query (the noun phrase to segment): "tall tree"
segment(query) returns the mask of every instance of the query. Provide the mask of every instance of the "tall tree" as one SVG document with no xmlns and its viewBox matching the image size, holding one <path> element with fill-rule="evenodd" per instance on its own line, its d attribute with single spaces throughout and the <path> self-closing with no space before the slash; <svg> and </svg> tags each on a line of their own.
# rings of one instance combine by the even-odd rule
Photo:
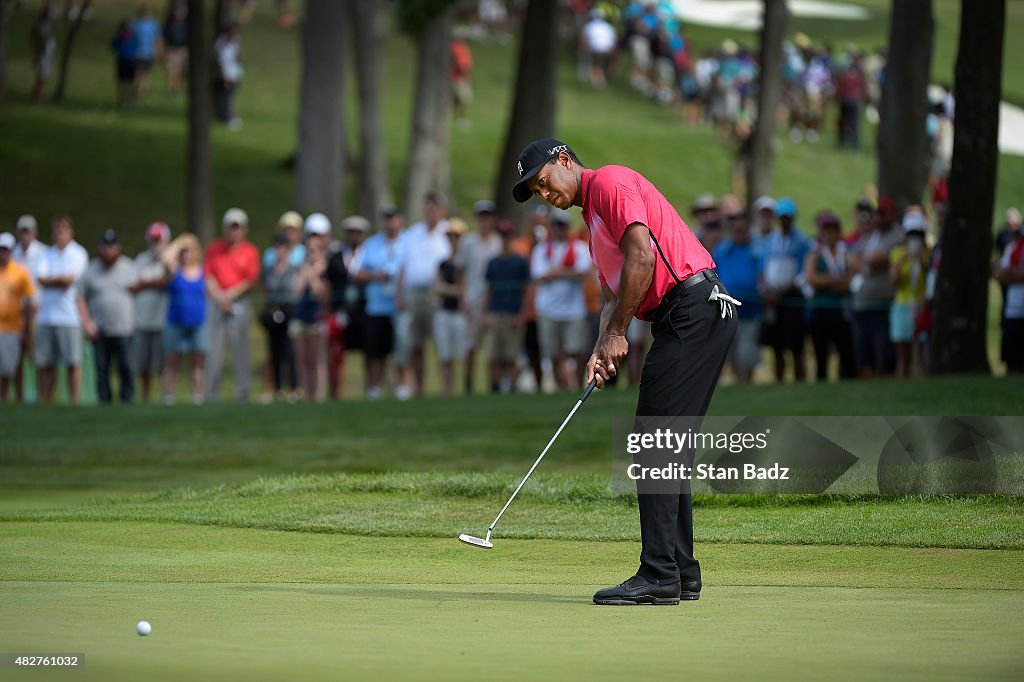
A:
<svg viewBox="0 0 1024 682">
<path fill-rule="evenodd" d="M 76 6 L 69 0 L 65 1 L 65 21 L 67 25 L 61 57 L 58 79 L 53 98 L 55 102 L 63 102 L 65 98 L 71 57 L 77 37 L 86 16 L 91 8 L 92 0 L 87 0 Z"/>
<path fill-rule="evenodd" d="M 525 208 L 512 199 L 511 190 L 519 178 L 516 166 L 518 155 L 526 145 L 535 139 L 554 136 L 555 122 L 558 63 L 557 15 L 558 3 L 554 0 L 529 0 L 523 25 L 518 58 L 516 81 L 511 113 L 500 163 L 497 172 L 497 183 L 494 193 L 498 213 L 518 222 L 525 216 Z"/>
<path fill-rule="evenodd" d="M 989 372 L 986 341 L 992 224 L 997 179 L 999 112 L 1001 93 L 1006 6 L 1004 0 L 962 0 L 958 58 L 955 69 L 955 91 L 958 101 L 965 104 L 956 108 L 954 126 L 954 145 L 949 184 L 949 209 L 942 231 L 942 253 L 936 291 L 936 304 L 930 355 L 933 371 L 937 373 Z"/>
<path fill-rule="evenodd" d="M 758 116 L 751 140 L 751 157 L 747 172 L 747 205 L 749 209 L 758 197 L 770 193 L 772 180 L 776 112 L 781 101 L 782 87 L 781 73 L 784 57 L 782 45 L 786 33 L 789 16 L 786 0 L 763 0 L 764 7 L 763 22 L 760 38 L 760 61 L 761 67 L 757 103 Z"/>
<path fill-rule="evenodd" d="M 319 211 L 325 213 L 335 224 L 340 220 L 344 158 L 344 119 L 343 96 L 345 84 L 345 39 L 346 3 L 335 0 L 307 0 L 305 16 L 301 34 L 302 70 L 300 96 L 296 174 L 296 207 L 302 212 Z"/>
<path fill-rule="evenodd" d="M 931 66 L 934 31 L 933 0 L 892 0 L 888 55 L 880 105 L 880 125 L 878 131 L 878 183 L 880 194 L 892 197 L 901 211 L 906 205 L 920 203 L 927 180 L 929 148 L 926 130 L 927 95 Z"/>
<path fill-rule="evenodd" d="M 383 134 L 381 105 L 382 57 L 387 33 L 386 6 L 377 0 L 350 0 L 350 13 L 354 44 L 359 104 L 359 136 L 360 144 L 359 171 L 360 185 L 358 189 L 357 211 L 376 225 L 382 207 L 391 200 L 387 179 L 386 151 Z"/>
<path fill-rule="evenodd" d="M 204 243 L 209 243 L 213 237 L 211 188 L 212 184 L 211 125 L 212 117 L 210 83 L 210 64 L 211 52 L 206 20 L 206 0 L 188 0 L 188 126 L 186 186 L 186 204 L 188 229 L 199 235 Z"/>
<path fill-rule="evenodd" d="M 448 146 L 452 95 L 449 70 L 452 17 L 451 3 L 433 2 L 433 11 L 423 15 L 424 23 L 404 24 L 418 37 L 418 50 L 411 133 L 402 201 L 410 221 L 416 221 L 421 217 L 423 198 L 428 191 L 448 192 L 450 188 L 449 150 Z"/>
<path fill-rule="evenodd" d="M 11 0 L 0 0 L 0 103 L 4 99 L 6 92 L 7 58 L 7 49 L 9 30 L 10 8 L 11 4 Z"/>
</svg>

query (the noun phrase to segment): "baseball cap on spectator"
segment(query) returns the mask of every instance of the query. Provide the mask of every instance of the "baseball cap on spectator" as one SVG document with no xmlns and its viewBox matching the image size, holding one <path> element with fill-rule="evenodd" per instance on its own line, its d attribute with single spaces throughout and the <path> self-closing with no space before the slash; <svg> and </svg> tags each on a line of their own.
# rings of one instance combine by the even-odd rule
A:
<svg viewBox="0 0 1024 682">
<path fill-rule="evenodd" d="M 841 230 L 841 222 L 838 216 L 834 213 L 830 211 L 822 211 L 817 214 L 815 221 L 816 225 L 820 228 L 833 227 Z"/>
<path fill-rule="evenodd" d="M 119 243 L 118 236 L 115 230 L 111 229 L 106 229 L 102 234 L 100 241 L 100 245 L 114 245 Z"/>
<path fill-rule="evenodd" d="M 445 233 L 451 235 L 449 234 L 463 235 L 466 231 L 466 225 L 464 221 L 459 218 L 450 218 L 448 221 Z"/>
<path fill-rule="evenodd" d="M 222 224 L 225 227 L 236 224 L 247 228 L 249 219 L 247 213 L 243 210 L 239 208 L 230 208 L 225 213 L 223 217 Z"/>
<path fill-rule="evenodd" d="M 304 229 L 305 234 L 324 235 L 328 235 L 331 230 L 331 223 L 327 216 L 322 213 L 314 213 L 305 218 Z"/>
<path fill-rule="evenodd" d="M 784 197 L 779 199 L 776 205 L 776 214 L 781 217 L 785 216 L 790 217 L 795 217 L 797 210 L 797 206 L 794 200 L 789 197 Z"/>
<path fill-rule="evenodd" d="M 0 249 L 13 250 L 16 242 L 15 238 L 13 234 L 8 232 L 3 232 L 5 233 L 0 234 Z"/>
<path fill-rule="evenodd" d="M 278 225 L 279 229 L 291 228 L 298 230 L 303 228 L 303 218 L 297 211 L 287 211 L 279 217 Z"/>
<path fill-rule="evenodd" d="M 17 231 L 30 230 L 34 232 L 37 231 L 37 220 L 31 215 L 23 215 L 17 219 L 16 228 Z"/>
<path fill-rule="evenodd" d="M 483 214 L 494 214 L 496 211 L 496 206 L 493 201 L 484 199 L 476 202 L 473 207 L 474 213 L 478 215 Z"/>
<path fill-rule="evenodd" d="M 571 217 L 568 211 L 557 209 L 553 209 L 551 212 L 551 221 L 553 226 L 569 226 L 571 223 Z"/>
<path fill-rule="evenodd" d="M 925 217 L 922 213 L 915 211 L 906 213 L 902 222 L 903 231 L 907 233 L 914 232 L 926 232 L 927 228 L 927 222 Z"/>
<path fill-rule="evenodd" d="M 694 213 L 702 211 L 713 210 L 718 206 L 714 196 L 709 193 L 702 193 L 693 201 L 692 210 Z"/>
<path fill-rule="evenodd" d="M 1020 225 L 1022 222 L 1022 215 L 1019 209 L 1012 207 L 1006 210 L 1005 219 L 1006 223 L 1012 225 Z"/>
<path fill-rule="evenodd" d="M 448 205 L 448 197 L 442 192 L 436 190 L 428 192 L 425 196 L 425 200 L 437 204 L 438 206 L 447 207 Z"/>
<path fill-rule="evenodd" d="M 397 205 L 390 204 L 383 207 L 380 214 L 384 217 L 392 217 L 401 213 L 401 212 Z"/>
<path fill-rule="evenodd" d="M 547 204 L 539 204 L 533 207 L 532 212 L 535 216 L 540 217 L 545 217 L 550 215 L 550 210 Z"/>
<path fill-rule="evenodd" d="M 546 138 L 532 142 L 523 149 L 517 159 L 517 170 L 521 179 L 513 186 L 513 196 L 517 202 L 523 203 L 529 200 L 533 193 L 528 186 L 528 182 L 539 172 L 544 165 L 564 152 L 574 157 L 576 156 L 574 151 L 562 141 L 552 138 Z"/>
<path fill-rule="evenodd" d="M 776 208 L 776 202 L 772 197 L 764 195 L 758 198 L 753 205 L 753 212 L 758 213 L 765 210 L 774 212 Z"/>
<path fill-rule="evenodd" d="M 352 230 L 361 232 L 365 232 L 369 231 L 371 226 L 369 221 L 364 217 L 357 215 L 353 215 L 344 219 L 341 224 L 342 228 L 347 231 Z"/>
<path fill-rule="evenodd" d="M 146 228 L 145 238 L 147 242 L 155 242 L 169 240 L 170 238 L 170 228 L 166 223 L 160 222 L 153 222 Z"/>
<path fill-rule="evenodd" d="M 496 227 L 497 233 L 502 236 L 514 236 L 516 233 L 516 228 L 513 222 L 506 219 L 507 220 L 501 220 Z"/>
</svg>

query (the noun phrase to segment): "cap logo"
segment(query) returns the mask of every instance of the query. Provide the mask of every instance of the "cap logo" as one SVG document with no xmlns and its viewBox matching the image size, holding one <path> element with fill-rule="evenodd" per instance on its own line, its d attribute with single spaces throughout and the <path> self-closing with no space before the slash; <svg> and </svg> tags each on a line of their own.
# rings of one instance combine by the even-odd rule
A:
<svg viewBox="0 0 1024 682">
<path fill-rule="evenodd" d="M 521 177 L 524 173 L 524 171 L 523 166 L 521 161 L 520 161 L 518 162 L 517 163 L 517 169 Z"/>
<path fill-rule="evenodd" d="M 547 152 L 548 156 L 554 156 L 560 153 L 568 150 L 568 145 L 560 145 L 551 148 Z"/>
</svg>

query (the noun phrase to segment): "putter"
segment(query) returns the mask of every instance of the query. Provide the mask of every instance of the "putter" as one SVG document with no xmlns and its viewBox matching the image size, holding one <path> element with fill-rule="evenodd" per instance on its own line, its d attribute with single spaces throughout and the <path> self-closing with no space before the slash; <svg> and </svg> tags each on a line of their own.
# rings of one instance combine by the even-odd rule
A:
<svg viewBox="0 0 1024 682">
<path fill-rule="evenodd" d="M 488 528 L 485 539 L 461 533 L 457 539 L 467 544 L 477 547 L 491 549 L 494 544 L 490 541 L 492 533 L 500 519 L 539 464 L 562 431 L 591 393 L 596 387 L 596 378 L 591 380 L 574 406 L 525 476 L 519 484 L 497 516 Z"/>
</svg>

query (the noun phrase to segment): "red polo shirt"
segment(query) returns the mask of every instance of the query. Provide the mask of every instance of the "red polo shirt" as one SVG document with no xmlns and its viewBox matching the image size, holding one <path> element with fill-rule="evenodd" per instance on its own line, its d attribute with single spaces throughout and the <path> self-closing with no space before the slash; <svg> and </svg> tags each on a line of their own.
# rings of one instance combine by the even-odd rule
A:
<svg viewBox="0 0 1024 682">
<path fill-rule="evenodd" d="M 591 233 L 590 246 L 591 256 L 598 269 L 600 281 L 618 295 L 624 256 L 619 244 L 628 226 L 635 223 L 645 224 L 659 244 L 676 275 L 683 280 L 698 272 L 715 267 L 714 261 L 674 208 L 650 182 L 637 172 L 623 166 L 606 166 L 596 170 L 583 169 L 582 184 L 582 214 Z M 659 306 L 664 295 L 676 285 L 676 281 L 666 267 L 652 240 L 651 248 L 657 258 L 652 282 L 638 310 L 637 317 L 647 320 Z"/>
<path fill-rule="evenodd" d="M 258 282 L 260 273 L 260 253 L 252 243 L 244 240 L 233 246 L 226 239 L 218 239 L 211 243 L 207 250 L 204 266 L 204 272 L 207 277 L 212 277 L 223 291 L 229 289 L 243 281 Z"/>
</svg>

